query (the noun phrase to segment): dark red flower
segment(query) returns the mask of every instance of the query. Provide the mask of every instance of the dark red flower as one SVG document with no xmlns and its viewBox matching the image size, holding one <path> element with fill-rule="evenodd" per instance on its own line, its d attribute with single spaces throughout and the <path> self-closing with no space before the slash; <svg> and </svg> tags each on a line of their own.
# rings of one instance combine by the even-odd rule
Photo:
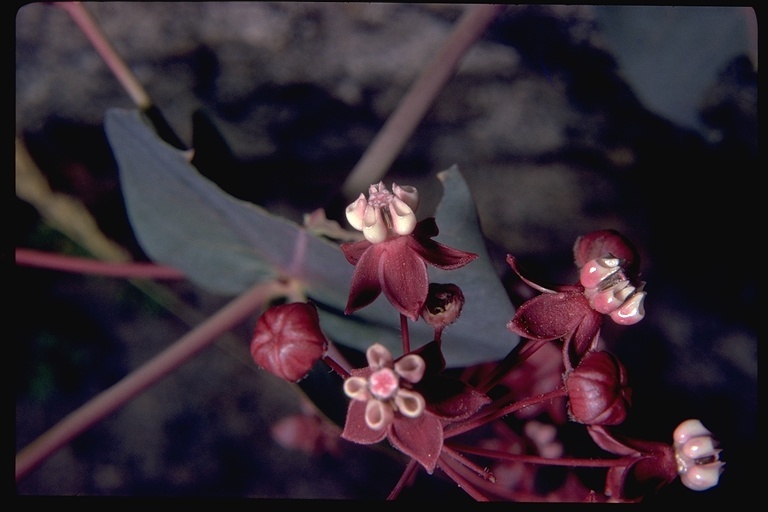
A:
<svg viewBox="0 0 768 512">
<path fill-rule="evenodd" d="M 318 314 L 314 305 L 307 303 L 289 303 L 270 307 L 257 320 L 250 346 L 250 352 L 256 364 L 277 376 L 291 382 L 297 382 L 307 375 L 317 360 L 326 352 L 327 340 L 320 328 Z"/>
<path fill-rule="evenodd" d="M 431 239 L 439 233 L 434 218 L 429 218 L 417 223 L 412 233 L 405 235 L 395 235 L 377 243 L 373 243 L 368 240 L 342 244 L 341 247 L 348 261 L 356 266 L 351 285 L 345 313 L 349 314 L 372 303 L 382 292 L 393 306 L 402 314 L 417 322 L 427 297 L 429 282 L 426 262 L 440 269 L 449 270 L 459 268 L 476 259 L 478 255 L 449 247 Z"/>
<path fill-rule="evenodd" d="M 443 447 L 443 428 L 445 424 L 467 418 L 484 405 L 490 402 L 489 398 L 461 382 L 441 375 L 444 364 L 438 345 L 434 341 L 411 353 L 394 360 L 388 350 L 381 345 L 375 344 L 367 350 L 368 367 L 352 371 L 344 386 L 345 392 L 351 398 L 342 437 L 357 444 L 374 444 L 386 438 L 395 448 L 419 462 L 430 474 L 434 471 Z"/>
</svg>

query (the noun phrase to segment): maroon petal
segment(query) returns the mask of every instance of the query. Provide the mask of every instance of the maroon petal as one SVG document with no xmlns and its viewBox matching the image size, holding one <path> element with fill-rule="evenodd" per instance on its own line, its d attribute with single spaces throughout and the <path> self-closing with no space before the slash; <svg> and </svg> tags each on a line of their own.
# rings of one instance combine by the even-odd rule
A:
<svg viewBox="0 0 768 512">
<path fill-rule="evenodd" d="M 356 265 L 366 250 L 373 244 L 367 240 L 359 240 L 361 241 L 341 244 L 341 248 L 346 258 L 351 264 Z"/>
<path fill-rule="evenodd" d="M 428 473 L 432 474 L 443 446 L 443 430 L 441 420 L 430 414 L 426 413 L 416 418 L 396 417 L 390 429 L 389 436 L 390 443 L 400 451 L 416 460 L 426 469 Z"/>
<path fill-rule="evenodd" d="M 546 341 L 560 338 L 575 330 L 579 325 L 592 311 L 588 301 L 582 293 L 575 292 L 544 293 L 527 301 L 518 308 L 513 319 L 507 325 L 509 330 L 525 338 Z"/>
<path fill-rule="evenodd" d="M 345 310 L 345 314 L 350 314 L 359 309 L 371 303 L 378 297 L 381 292 L 381 287 L 378 274 L 382 252 L 381 244 L 371 244 L 360 257 L 357 262 L 350 287 L 350 291 L 347 304 Z"/>
<path fill-rule="evenodd" d="M 384 439 L 387 435 L 388 428 L 383 428 L 380 430 L 373 430 L 365 423 L 365 416 L 366 402 L 357 400 L 352 400 L 349 404 L 344 428 L 340 437 L 355 443 L 367 445 L 376 443 Z"/>
<path fill-rule="evenodd" d="M 385 295 L 390 302 L 399 312 L 417 322 L 427 297 L 428 289 L 428 275 L 425 262 L 407 247 L 406 243 L 411 237 L 404 236 L 377 245 L 386 245 L 378 265 L 378 280 Z"/>
<path fill-rule="evenodd" d="M 575 328 L 569 343 L 569 350 L 572 360 L 572 365 L 578 365 L 584 355 L 595 348 L 604 317 L 605 316 L 590 308 L 584 315 L 582 319 Z"/>
<path fill-rule="evenodd" d="M 427 238 L 419 238 L 411 236 L 407 238 L 409 247 L 425 261 L 438 268 L 445 270 L 451 270 L 459 268 L 469 263 L 479 256 L 476 254 L 455 249 Z"/>
</svg>

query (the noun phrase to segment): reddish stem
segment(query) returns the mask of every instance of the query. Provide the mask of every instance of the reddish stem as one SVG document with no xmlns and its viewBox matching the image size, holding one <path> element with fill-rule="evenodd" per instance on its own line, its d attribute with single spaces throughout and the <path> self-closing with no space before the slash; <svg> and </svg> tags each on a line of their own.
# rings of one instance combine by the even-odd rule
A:
<svg viewBox="0 0 768 512">
<path fill-rule="evenodd" d="M 275 281 L 256 285 L 232 301 L 182 338 L 139 368 L 71 413 L 57 424 L 17 453 L 15 473 L 18 482 L 56 451 L 170 373 L 201 351 L 212 344 L 224 333 L 275 297 L 285 294 L 288 288 L 283 282 Z"/>
<path fill-rule="evenodd" d="M 506 401 L 497 401 L 485 407 L 480 414 L 472 417 L 462 422 L 446 427 L 444 435 L 446 439 L 450 438 L 477 428 L 497 419 L 515 412 L 526 407 L 567 395 L 567 391 L 563 386 L 552 391 L 528 399 L 515 402 L 503 407 L 498 407 L 498 403 L 505 403 Z"/>
<path fill-rule="evenodd" d="M 410 353 L 410 338 L 409 333 L 408 318 L 404 315 L 400 313 L 400 321 L 402 341 L 403 350 L 403 354 L 407 354 Z"/>
<path fill-rule="evenodd" d="M 342 190 L 344 197 L 351 199 L 355 197 L 370 184 L 380 180 L 411 136 L 438 95 L 443 89 L 465 55 L 505 6 L 480 4 L 469 6 L 438 53 L 422 71 L 418 78 L 366 150 L 360 160 L 348 175 Z"/>
<path fill-rule="evenodd" d="M 637 461 L 637 457 L 633 456 L 629 456 L 612 459 L 589 459 L 562 457 L 556 458 L 547 458 L 535 455 L 517 454 L 456 443 L 450 443 L 450 447 L 455 450 L 465 453 L 498 460 L 554 466 L 581 467 L 586 468 L 602 468 L 621 467 L 626 466 L 633 462 Z"/>
<path fill-rule="evenodd" d="M 85 258 L 44 252 L 31 249 L 15 248 L 15 260 L 17 265 L 36 267 L 68 272 L 87 274 L 93 274 L 112 277 L 127 278 L 166 279 L 185 279 L 185 274 L 177 269 L 170 267 L 153 263 L 135 262 L 108 262 Z"/>
<path fill-rule="evenodd" d="M 397 498 L 402 490 L 418 468 L 420 467 L 417 461 L 412 458 L 407 465 L 405 470 L 392 490 L 388 496 L 386 500 L 393 500 Z"/>
</svg>

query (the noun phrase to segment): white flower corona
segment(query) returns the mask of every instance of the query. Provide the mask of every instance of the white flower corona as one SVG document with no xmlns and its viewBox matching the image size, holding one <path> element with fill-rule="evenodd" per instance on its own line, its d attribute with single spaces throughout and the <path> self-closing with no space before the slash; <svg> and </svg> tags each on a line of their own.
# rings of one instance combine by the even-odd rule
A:
<svg viewBox="0 0 768 512">
<path fill-rule="evenodd" d="M 379 243 L 394 235 L 407 235 L 412 233 L 417 223 L 415 213 L 419 201 L 417 189 L 411 186 L 399 186 L 393 182 L 391 193 L 384 185 L 382 181 L 377 184 L 370 186 L 368 198 L 363 194 L 346 208 L 346 217 L 351 226 L 357 230 L 362 231 L 366 239 L 372 243 Z"/>
</svg>

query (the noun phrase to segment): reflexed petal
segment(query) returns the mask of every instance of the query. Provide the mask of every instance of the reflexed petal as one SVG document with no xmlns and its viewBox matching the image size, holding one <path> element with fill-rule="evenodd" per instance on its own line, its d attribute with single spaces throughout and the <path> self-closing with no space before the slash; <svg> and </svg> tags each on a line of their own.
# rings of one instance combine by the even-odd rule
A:
<svg viewBox="0 0 768 512">
<path fill-rule="evenodd" d="M 358 261 L 354 272 L 347 304 L 345 310 L 345 314 L 350 314 L 374 301 L 382 291 L 378 275 L 382 250 L 381 244 L 371 244 L 368 248 L 362 255 Z"/>
<path fill-rule="evenodd" d="M 365 413 L 367 402 L 351 400 L 348 409 L 344 428 L 341 435 L 342 438 L 355 443 L 366 445 L 376 443 L 384 439 L 387 435 L 387 429 L 373 430 L 366 424 Z"/>
<path fill-rule="evenodd" d="M 367 380 L 361 377 L 354 376 L 346 379 L 343 386 L 344 391 L 347 396 L 355 400 L 362 401 L 366 401 L 371 398 L 370 394 L 367 389 Z"/>
<path fill-rule="evenodd" d="M 423 377 L 426 367 L 426 363 L 420 356 L 413 354 L 408 354 L 401 358 L 396 362 L 394 364 L 395 371 L 404 379 L 412 383 L 418 383 Z"/>
<path fill-rule="evenodd" d="M 476 254 L 455 249 L 427 238 L 412 236 L 408 238 L 408 246 L 427 262 L 436 267 L 445 270 L 453 270 L 464 266 L 477 258 Z M 412 234 L 416 236 L 416 231 Z"/>
<path fill-rule="evenodd" d="M 386 249 L 379 261 L 378 277 L 382 290 L 389 301 L 399 312 L 417 322 L 428 292 L 428 275 L 426 265 L 422 259 L 407 248 L 406 243 L 412 238 L 407 236 L 386 241 Z"/>
<path fill-rule="evenodd" d="M 390 429 L 389 438 L 392 445 L 403 453 L 411 457 L 421 464 L 429 474 L 433 473 L 443 445 L 443 429 L 440 420 L 431 414 L 426 413 L 416 418 L 396 418 Z"/>
<path fill-rule="evenodd" d="M 545 341 L 560 338 L 575 330 L 585 317 L 594 312 L 582 292 L 561 292 L 559 293 L 547 293 L 536 296 L 522 304 L 516 312 L 514 317 L 507 325 L 508 329 L 525 338 Z"/>
<path fill-rule="evenodd" d="M 424 398 L 418 393 L 403 389 L 400 389 L 396 394 L 394 400 L 397 407 L 401 414 L 409 418 L 417 418 L 424 412 L 426 405 Z"/>
<path fill-rule="evenodd" d="M 373 244 L 367 240 L 360 240 L 360 241 L 341 244 L 341 248 L 348 262 L 355 266 L 367 249 Z"/>
</svg>

